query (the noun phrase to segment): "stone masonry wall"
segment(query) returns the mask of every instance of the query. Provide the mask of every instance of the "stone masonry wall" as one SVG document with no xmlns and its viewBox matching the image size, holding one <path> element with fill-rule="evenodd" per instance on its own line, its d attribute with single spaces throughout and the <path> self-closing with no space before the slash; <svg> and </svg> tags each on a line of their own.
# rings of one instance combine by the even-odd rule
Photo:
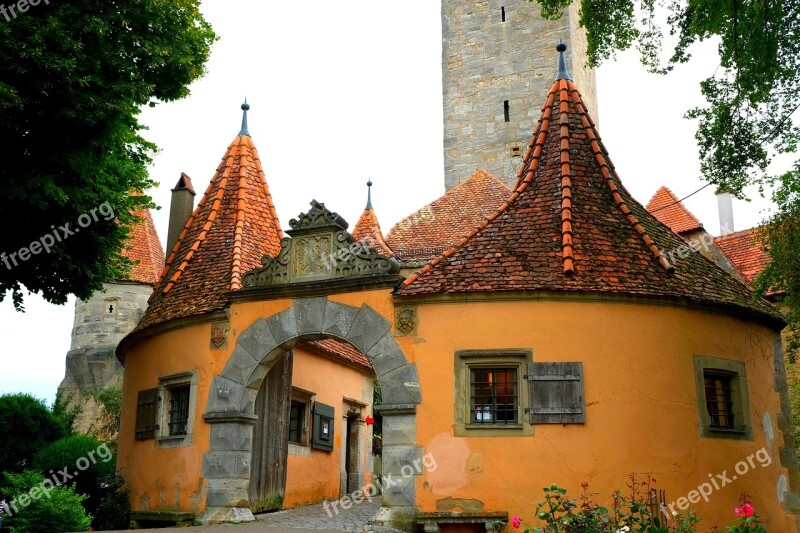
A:
<svg viewBox="0 0 800 533">
<path fill-rule="evenodd" d="M 568 67 L 593 119 L 597 122 L 595 77 L 593 69 L 585 69 L 586 44 L 585 35 L 578 25 L 578 7 L 574 4 L 559 21 L 545 21 L 539 15 L 539 3 L 526 0 L 442 0 L 444 137 L 445 183 L 447 190 L 465 179 L 477 168 L 483 168 L 512 186 L 548 91 L 555 77 L 557 66 L 556 45 L 561 38 L 568 44 Z M 504 111 L 504 101 L 508 101 L 508 123 Z M 517 156 L 512 150 L 519 147 Z"/>
<path fill-rule="evenodd" d="M 97 292 L 86 302 L 78 300 L 75 306 L 75 314 L 70 349 L 66 357 L 65 376 L 59 387 L 59 392 L 76 394 L 74 400 L 82 404 L 83 412 L 76 421 L 75 429 L 83 434 L 88 431 L 97 413 L 97 407 L 92 401 L 82 397 L 80 390 L 87 388 L 100 388 L 122 384 L 122 368 L 115 354 L 115 349 L 123 337 L 132 331 L 142 316 L 147 306 L 147 300 L 152 291 L 152 286 L 135 283 L 105 283 L 105 292 Z"/>
</svg>

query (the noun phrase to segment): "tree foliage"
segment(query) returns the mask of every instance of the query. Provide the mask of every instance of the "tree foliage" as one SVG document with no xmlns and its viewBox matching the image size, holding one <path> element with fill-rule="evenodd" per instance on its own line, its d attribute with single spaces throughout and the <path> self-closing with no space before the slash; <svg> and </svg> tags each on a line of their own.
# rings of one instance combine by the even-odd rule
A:
<svg viewBox="0 0 800 533">
<path fill-rule="evenodd" d="M 51 443 L 65 436 L 66 432 L 63 421 L 53 415 L 44 402 L 28 394 L 7 394 L 0 397 L 0 466 L 0 472 L 19 472 L 30 469 L 34 455 L 40 450 Z"/>
<path fill-rule="evenodd" d="M 36 499 L 28 497 L 29 503 L 25 505 L 19 505 L 17 510 L 12 509 L 12 516 L 4 520 L 3 527 L 13 533 L 40 533 L 44 531 L 52 533 L 63 533 L 77 531 L 88 531 L 91 524 L 91 518 L 86 512 L 82 504 L 86 497 L 76 493 L 72 487 L 58 486 L 50 491 L 47 497 L 41 496 Z M 19 474 L 5 473 L 3 485 L 3 492 L 9 501 L 15 501 L 20 495 L 29 494 L 31 489 L 38 486 L 45 481 L 45 477 L 34 471 L 26 471 Z"/>
<path fill-rule="evenodd" d="M 152 206 L 150 197 L 139 194 L 154 185 L 145 171 L 156 146 L 144 138 L 138 118 L 142 105 L 176 100 L 188 95 L 188 85 L 202 75 L 215 35 L 198 10 L 199 0 L 120 0 L 97 2 L 61 0 L 32 6 L 6 21 L 0 17 L 0 137 L 3 141 L 3 165 L 0 169 L 0 209 L 6 221 L 0 228 L 0 241 L 4 259 L 0 264 L 0 301 L 10 290 L 16 306 L 21 309 L 23 287 L 54 303 L 64 303 L 69 293 L 85 299 L 107 279 L 124 279 L 130 262 L 120 256 L 136 210 Z M 56 242 L 46 252 L 42 245 L 49 234 Z M 82 215 L 89 215 L 96 214 L 88 225 L 80 224 Z M 61 230 L 66 223 L 71 234 Z M 30 253 L 18 253 L 25 247 Z"/>
<path fill-rule="evenodd" d="M 775 175 L 770 164 L 777 155 L 796 152 L 800 130 L 793 119 L 800 105 L 800 0 L 580 0 L 580 25 L 586 28 L 589 66 L 595 66 L 615 55 L 616 51 L 637 46 L 643 63 L 651 72 L 667 74 L 677 65 L 691 61 L 691 45 L 708 39 L 716 43 L 721 64 L 712 75 L 701 82 L 701 91 L 707 105 L 689 110 L 686 117 L 698 120 L 697 139 L 703 178 L 719 190 L 730 192 L 739 198 L 746 198 L 744 188 L 755 185 L 761 194 L 769 190 L 778 209 L 776 215 L 765 224 L 763 234 L 765 246 L 771 256 L 771 263 L 758 282 L 760 295 L 782 290 L 791 330 L 788 353 L 796 355 L 800 345 L 800 163 L 786 173 Z M 571 0 L 538 0 L 545 18 L 558 18 Z M 662 60 L 664 37 L 668 34 L 674 45 L 666 60 Z"/>
<path fill-rule="evenodd" d="M 111 386 L 97 389 L 86 389 L 82 391 L 83 395 L 93 400 L 99 408 L 97 415 L 90 427 L 88 433 L 92 437 L 109 444 L 112 449 L 116 450 L 117 444 L 117 439 L 121 420 L 122 390 L 121 386 Z"/>
</svg>

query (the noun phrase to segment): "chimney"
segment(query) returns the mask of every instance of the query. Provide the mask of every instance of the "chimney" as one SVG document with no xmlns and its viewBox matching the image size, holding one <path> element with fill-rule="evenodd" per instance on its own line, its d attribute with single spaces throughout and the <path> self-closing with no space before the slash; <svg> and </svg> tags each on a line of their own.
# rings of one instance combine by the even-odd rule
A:
<svg viewBox="0 0 800 533">
<path fill-rule="evenodd" d="M 192 213 L 194 208 L 194 200 L 195 192 L 192 185 L 190 177 L 182 172 L 180 178 L 172 192 L 169 220 L 168 235 L 166 245 L 166 255 L 169 256 L 172 249 L 175 245 L 185 225 Z"/>
<path fill-rule="evenodd" d="M 733 208 L 732 203 L 732 196 L 730 192 L 724 191 L 718 191 L 716 195 L 717 197 L 719 217 L 720 231 L 720 235 L 725 235 L 734 232 Z"/>
</svg>

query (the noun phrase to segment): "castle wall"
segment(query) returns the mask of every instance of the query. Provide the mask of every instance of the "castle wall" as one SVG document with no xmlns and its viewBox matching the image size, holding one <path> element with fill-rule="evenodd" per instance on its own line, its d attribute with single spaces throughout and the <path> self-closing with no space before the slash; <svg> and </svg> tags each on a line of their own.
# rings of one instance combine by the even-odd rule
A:
<svg viewBox="0 0 800 533">
<path fill-rule="evenodd" d="M 527 0 L 444 1 L 442 5 L 444 137 L 445 184 L 448 189 L 465 179 L 477 168 L 485 169 L 508 184 L 513 185 L 540 113 L 541 98 L 548 91 L 555 77 L 557 64 L 556 45 L 561 38 L 568 44 L 567 63 L 576 85 L 581 92 L 593 119 L 597 121 L 596 94 L 594 70 L 585 68 L 586 36 L 578 24 L 578 6 L 574 3 L 559 21 L 546 21 L 539 16 L 540 6 Z M 505 115 L 504 104 L 508 100 L 508 122 Z"/>
</svg>

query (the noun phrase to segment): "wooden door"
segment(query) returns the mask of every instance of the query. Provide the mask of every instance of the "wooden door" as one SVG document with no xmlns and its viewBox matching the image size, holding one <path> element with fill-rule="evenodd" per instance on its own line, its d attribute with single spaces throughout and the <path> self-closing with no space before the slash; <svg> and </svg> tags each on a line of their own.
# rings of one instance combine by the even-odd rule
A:
<svg viewBox="0 0 800 533">
<path fill-rule="evenodd" d="M 255 512 L 260 512 L 281 509 L 285 488 L 287 464 L 292 374 L 292 352 L 288 352 L 275 363 L 264 379 L 256 399 L 255 412 L 258 417 L 254 430 L 249 497 L 251 510 Z"/>
</svg>

